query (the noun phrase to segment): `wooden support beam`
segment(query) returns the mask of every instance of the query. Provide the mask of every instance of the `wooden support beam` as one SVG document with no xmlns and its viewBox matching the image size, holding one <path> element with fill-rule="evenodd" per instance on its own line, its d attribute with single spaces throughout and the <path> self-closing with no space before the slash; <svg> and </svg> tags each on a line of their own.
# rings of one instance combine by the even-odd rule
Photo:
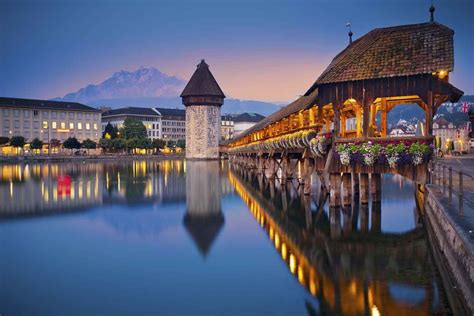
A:
<svg viewBox="0 0 474 316">
<path fill-rule="evenodd" d="M 369 208 L 368 204 L 361 204 L 360 211 L 360 229 L 362 233 L 366 233 L 368 232 L 369 224 Z"/>
<path fill-rule="evenodd" d="M 372 201 L 371 220 L 371 232 L 378 233 L 382 232 L 381 231 L 381 204 L 380 202 Z"/>
<path fill-rule="evenodd" d="M 352 172 L 352 176 L 353 192 L 354 196 L 359 195 L 359 173 Z"/>
<path fill-rule="evenodd" d="M 380 202 L 381 200 L 381 174 L 379 173 L 373 173 L 372 172 L 370 181 L 371 191 L 372 201 L 375 202 Z"/>
<path fill-rule="evenodd" d="M 360 173 L 360 199 L 362 204 L 368 204 L 369 200 L 369 178 L 367 173 Z"/>
<path fill-rule="evenodd" d="M 423 136 L 432 136 L 433 134 L 433 123 L 432 125 L 433 117 L 434 99 L 434 95 L 432 91 L 431 90 L 428 94 L 428 100 L 425 113 L 425 135 Z"/>
<path fill-rule="evenodd" d="M 304 158 L 303 167 L 303 177 L 304 191 L 304 195 L 309 195 L 311 194 L 312 184 L 312 176 L 314 168 L 314 163 L 313 159 L 308 156 Z"/>
<path fill-rule="evenodd" d="M 331 173 L 330 176 L 330 207 L 340 207 L 341 205 L 341 177 L 340 173 Z"/>
<path fill-rule="evenodd" d="M 343 204 L 344 206 L 348 206 L 351 205 L 352 199 L 352 184 L 351 173 L 343 173 L 342 179 L 343 189 Z"/>
<path fill-rule="evenodd" d="M 387 106 L 387 102 L 386 98 L 382 98 L 381 103 L 381 135 L 382 137 L 386 137 L 387 135 L 387 113 L 388 115 Z"/>
<path fill-rule="evenodd" d="M 340 208 L 338 207 L 330 207 L 329 211 L 330 223 L 330 233 L 331 239 L 339 239 L 341 236 L 341 215 Z"/>
</svg>

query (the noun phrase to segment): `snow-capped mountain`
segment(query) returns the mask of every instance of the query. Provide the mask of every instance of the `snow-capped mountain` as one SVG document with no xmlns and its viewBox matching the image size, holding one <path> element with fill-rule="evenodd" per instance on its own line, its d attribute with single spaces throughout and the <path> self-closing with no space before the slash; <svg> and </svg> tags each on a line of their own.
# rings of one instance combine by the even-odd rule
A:
<svg viewBox="0 0 474 316">
<path fill-rule="evenodd" d="M 123 70 L 115 73 L 109 78 L 97 85 L 92 84 L 80 89 L 76 92 L 70 93 L 61 98 L 56 98 L 55 100 L 73 101 L 86 103 L 90 103 L 98 100 L 115 99 L 127 99 L 149 97 L 168 97 L 179 95 L 187 82 L 174 76 L 170 76 L 152 67 L 147 68 L 142 67 L 137 70 L 132 72 Z"/>
</svg>

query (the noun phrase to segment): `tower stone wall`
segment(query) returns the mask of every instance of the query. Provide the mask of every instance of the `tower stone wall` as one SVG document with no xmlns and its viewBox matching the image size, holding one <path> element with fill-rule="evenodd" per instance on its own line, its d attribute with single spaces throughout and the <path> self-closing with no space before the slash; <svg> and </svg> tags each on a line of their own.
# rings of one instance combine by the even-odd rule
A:
<svg viewBox="0 0 474 316">
<path fill-rule="evenodd" d="M 219 148 L 221 121 L 221 107 L 224 101 L 225 96 L 209 69 L 209 66 L 202 60 L 183 91 L 181 95 L 182 101 L 186 108 L 186 159 L 219 159 Z"/>
<path fill-rule="evenodd" d="M 198 105 L 186 106 L 186 158 L 191 159 L 215 159 L 219 158 L 219 150 L 221 110 L 219 106 Z"/>
</svg>

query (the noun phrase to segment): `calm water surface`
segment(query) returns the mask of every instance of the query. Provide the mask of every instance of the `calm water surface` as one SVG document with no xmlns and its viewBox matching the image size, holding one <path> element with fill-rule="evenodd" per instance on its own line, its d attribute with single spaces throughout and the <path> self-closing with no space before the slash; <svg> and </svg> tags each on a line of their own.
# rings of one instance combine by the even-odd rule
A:
<svg viewBox="0 0 474 316">
<path fill-rule="evenodd" d="M 328 210 L 325 194 L 315 191 L 311 198 L 301 196 L 297 181 L 283 186 L 229 167 L 226 162 L 136 161 L 132 162 L 0 165 L 0 315 L 285 315 L 417 315 L 444 314 L 449 312 L 443 289 L 435 270 L 414 198 L 413 184 L 398 177 L 386 175 L 382 178 L 382 204 L 359 205 L 356 199 L 352 207 L 344 210 Z"/>
</svg>

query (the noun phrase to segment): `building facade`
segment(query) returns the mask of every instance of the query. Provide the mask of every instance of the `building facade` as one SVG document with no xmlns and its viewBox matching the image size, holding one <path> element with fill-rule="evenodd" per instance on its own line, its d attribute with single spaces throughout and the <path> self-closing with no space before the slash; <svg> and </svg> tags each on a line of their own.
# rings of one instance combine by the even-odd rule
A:
<svg viewBox="0 0 474 316">
<path fill-rule="evenodd" d="M 450 142 L 453 142 L 455 151 L 464 151 L 469 149 L 468 138 L 469 140 L 469 132 L 466 124 L 458 126 L 456 126 L 452 123 L 441 117 L 433 122 L 433 135 L 440 138 L 441 144 L 441 149 L 445 150 L 449 149 L 448 146 Z"/>
<path fill-rule="evenodd" d="M 182 140 L 186 139 L 186 120 L 185 111 L 186 110 L 182 109 L 155 108 L 162 116 L 162 135 L 164 140 Z"/>
<path fill-rule="evenodd" d="M 186 108 L 186 159 L 219 159 L 219 146 L 221 127 L 221 107 L 224 101 L 225 96 L 209 69 L 209 66 L 202 60 L 181 94 L 182 101 Z"/>
<path fill-rule="evenodd" d="M 101 118 L 100 111 L 83 104 L 72 102 L 66 102 L 0 97 L 0 136 L 8 137 L 17 136 L 24 136 L 28 142 L 37 137 L 48 145 L 52 139 L 63 141 L 70 137 L 75 137 L 80 141 L 87 139 L 98 141 L 101 137 Z"/>
<path fill-rule="evenodd" d="M 109 110 L 103 113 L 102 114 L 102 131 L 104 131 L 107 124 L 109 123 L 115 127 L 119 128 L 123 127 L 124 119 L 130 118 L 138 120 L 142 122 L 146 128 L 149 139 L 162 138 L 162 118 L 161 113 L 156 110 L 152 108 L 136 107 L 126 107 L 117 109 Z"/>
<path fill-rule="evenodd" d="M 228 140 L 232 138 L 234 134 L 234 123 L 233 119 L 231 115 L 223 115 L 221 118 L 221 140 Z"/>
</svg>

